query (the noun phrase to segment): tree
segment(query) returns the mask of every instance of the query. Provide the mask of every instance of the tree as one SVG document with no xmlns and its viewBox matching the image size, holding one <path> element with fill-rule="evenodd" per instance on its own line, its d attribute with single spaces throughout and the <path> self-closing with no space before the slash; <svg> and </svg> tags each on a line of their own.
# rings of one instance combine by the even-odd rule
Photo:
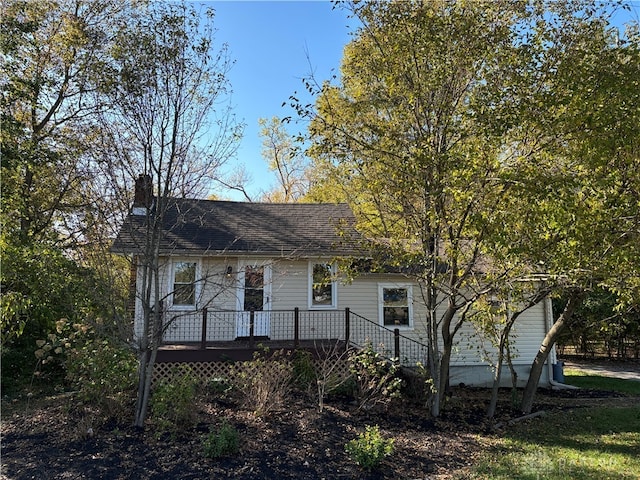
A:
<svg viewBox="0 0 640 480">
<path fill-rule="evenodd" d="M 631 239 L 637 232 L 637 213 L 630 215 L 623 205 L 637 205 L 637 184 L 630 167 L 637 157 L 637 76 L 634 48 L 612 46 L 606 19 L 617 5 L 578 0 L 571 2 L 403 2 L 395 3 L 363 2 L 345 3 L 362 24 L 345 50 L 339 86 L 325 83 L 317 93 L 315 110 L 300 110 L 310 118 L 311 156 L 327 182 L 343 186 L 340 194 L 351 203 L 367 237 L 380 240 L 372 247 L 380 262 L 400 266 L 420 284 L 427 313 L 430 352 L 429 367 L 438 391 L 431 410 L 437 416 L 447 384 L 449 361 L 456 332 L 473 313 L 475 304 L 507 279 L 544 278 L 544 289 L 556 288 L 576 294 L 550 334 L 566 320 L 585 288 L 610 276 L 615 262 L 638 254 Z M 536 382 L 554 338 L 546 340 L 529 379 Z M 622 74 L 625 86 L 614 91 L 614 78 Z M 636 274 L 629 267 L 628 278 Z"/>
<path fill-rule="evenodd" d="M 113 107 L 103 117 L 103 134 L 94 165 L 97 175 L 105 180 L 96 185 L 104 189 L 104 196 L 127 212 L 131 201 L 130 186 L 137 177 L 146 195 L 141 206 L 145 208 L 142 222 L 126 226 L 140 234 L 133 263 L 142 281 L 138 292 L 143 314 L 143 328 L 136 345 L 139 361 L 139 375 L 135 419 L 135 426 L 143 427 L 147 412 L 154 365 L 164 326 L 162 322 L 161 253 L 164 219 L 174 197 L 198 197 L 216 177 L 219 168 L 233 152 L 238 133 L 229 109 L 222 103 L 228 91 L 227 73 L 230 65 L 225 46 L 214 50 L 213 11 L 199 12 L 188 4 L 153 3 L 120 22 L 111 52 L 112 60 L 108 66 L 112 82 L 103 88 Z"/>
<path fill-rule="evenodd" d="M 491 288 L 479 280 L 483 247 L 493 228 L 492 215 L 510 188 L 500 177 L 500 137 L 480 134 L 475 100 L 487 77 L 506 67 L 511 47 L 511 30 L 521 14 L 520 5 L 511 3 L 397 2 L 393 3 L 361 2 L 348 5 L 363 25 L 346 48 L 341 69 L 341 86 L 324 85 L 318 95 L 315 111 L 310 112 L 311 156 L 342 189 L 359 219 L 359 226 L 369 238 L 384 239 L 375 246 L 380 262 L 405 267 L 421 287 L 427 314 L 430 354 L 428 364 L 437 392 L 433 399 L 432 413 L 438 416 L 448 383 L 449 363 L 456 335 L 474 303 Z M 492 88 L 503 87 L 497 79 Z"/>
<path fill-rule="evenodd" d="M 100 67 L 105 60 L 106 29 L 107 19 L 114 20 L 128 7 L 120 2 L 85 2 L 81 0 L 31 2 L 15 0 L 7 2 L 3 8 L 1 43 L 5 60 L 4 69 L 7 75 L 2 88 L 2 116 L 3 232 L 17 236 L 22 243 L 63 238 L 74 233 L 73 215 L 87 204 L 82 187 L 88 177 L 81 165 L 82 156 L 89 147 L 96 113 L 100 107 L 92 95 L 100 81 Z"/>
<path fill-rule="evenodd" d="M 520 118 L 510 120 L 504 101 L 486 102 L 498 108 L 488 110 L 497 118 L 508 118 L 505 138 L 511 148 L 520 153 L 510 167 L 514 185 L 512 190 L 515 208 L 510 222 L 511 230 L 502 238 L 511 245 L 511 256 L 516 261 L 534 265 L 556 284 L 556 292 L 567 297 L 566 305 L 547 334 L 532 365 L 521 407 L 524 412 L 530 412 L 542 369 L 555 342 L 564 329 L 575 320 L 574 313 L 588 293 L 598 286 L 630 293 L 638 277 L 638 227 L 639 215 L 638 190 L 640 179 L 634 166 L 638 161 L 640 96 L 638 77 L 640 70 L 637 38 L 612 38 L 607 19 L 616 6 L 584 2 L 569 2 L 560 4 L 551 3 L 527 34 L 529 41 L 518 48 L 521 68 L 511 70 L 513 90 L 522 92 L 517 102 L 508 101 L 508 108 Z"/>
<path fill-rule="evenodd" d="M 283 127 L 283 121 L 276 117 L 269 120 L 263 118 L 259 119 L 263 141 L 262 155 L 267 162 L 270 170 L 276 174 L 277 185 L 271 192 L 267 192 L 264 196 L 265 201 L 288 203 L 299 201 L 308 190 L 307 167 L 307 161 L 300 147 L 296 146 L 295 141 L 286 131 Z"/>
<path fill-rule="evenodd" d="M 107 57 L 109 20 L 114 21 L 127 11 L 129 4 L 115 1 L 92 1 L 72 0 L 35 2 L 10 0 L 3 3 L 2 25 L 0 37 L 3 58 L 1 151 L 2 201 L 0 205 L 0 245 L 4 261 L 1 275 L 3 347 L 7 347 L 26 331 L 27 337 L 20 348 L 29 349 L 34 337 L 44 336 L 61 317 L 84 322 L 105 315 L 119 303 L 103 301 L 118 295 L 113 283 L 102 279 L 87 269 L 83 249 L 87 245 L 83 222 L 94 205 L 86 187 L 90 178 L 85 158 L 94 139 L 97 116 L 103 106 L 94 93 L 104 80 L 102 67 Z M 3 348 L 3 356 L 9 349 Z"/>
</svg>

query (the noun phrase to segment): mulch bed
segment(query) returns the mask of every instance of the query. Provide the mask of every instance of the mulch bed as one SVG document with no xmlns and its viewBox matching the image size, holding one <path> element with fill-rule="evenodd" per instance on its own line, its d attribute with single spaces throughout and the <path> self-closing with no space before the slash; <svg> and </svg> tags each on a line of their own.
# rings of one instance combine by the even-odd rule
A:
<svg viewBox="0 0 640 480">
<path fill-rule="evenodd" d="M 74 406 L 73 397 L 61 395 L 29 400 L 3 400 L 1 468 L 0 478 L 10 480 L 35 479 L 221 479 L 433 479 L 464 478 L 464 473 L 482 449 L 477 435 L 490 432 L 484 417 L 488 391 L 466 388 L 453 390 L 447 410 L 435 421 L 420 405 L 397 402 L 365 411 L 359 410 L 348 400 L 339 398 L 330 400 L 321 414 L 311 400 L 302 395 L 292 398 L 286 408 L 265 417 L 258 417 L 228 399 L 207 398 L 197 404 L 199 424 L 172 439 L 169 435 L 155 436 L 152 425 L 143 431 L 132 428 L 130 420 L 96 419 L 92 412 Z M 345 444 L 363 431 L 365 425 L 378 425 L 385 437 L 394 439 L 395 452 L 374 472 L 365 472 L 349 458 L 344 449 Z M 231 458 L 209 459 L 204 456 L 202 443 L 212 426 L 219 427 L 224 419 L 240 433 L 240 452 Z M 591 398 L 606 393 L 567 391 L 561 392 L 541 391 L 536 408 L 561 408 L 576 397 Z M 509 408 L 509 392 L 503 392 L 498 422 L 516 416 Z"/>
</svg>

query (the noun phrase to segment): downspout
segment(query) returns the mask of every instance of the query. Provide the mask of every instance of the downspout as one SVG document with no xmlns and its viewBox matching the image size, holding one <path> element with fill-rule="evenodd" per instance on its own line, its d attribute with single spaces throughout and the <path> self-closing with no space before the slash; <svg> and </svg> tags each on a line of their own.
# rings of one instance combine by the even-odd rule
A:
<svg viewBox="0 0 640 480">
<path fill-rule="evenodd" d="M 552 388 L 563 389 L 579 389 L 579 387 L 569 385 L 555 381 L 553 377 L 553 364 L 557 362 L 557 357 L 555 343 L 547 360 L 547 364 L 549 379 L 549 383 Z M 544 306 L 543 310 L 546 330 L 547 333 L 552 327 L 552 318 L 553 318 L 551 297 L 547 296 L 544 300 Z"/>
</svg>

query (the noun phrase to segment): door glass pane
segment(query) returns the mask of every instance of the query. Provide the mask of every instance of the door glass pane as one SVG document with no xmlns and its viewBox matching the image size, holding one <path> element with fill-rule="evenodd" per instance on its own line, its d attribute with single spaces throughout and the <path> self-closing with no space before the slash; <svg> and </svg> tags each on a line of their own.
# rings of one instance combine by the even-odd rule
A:
<svg viewBox="0 0 640 480">
<path fill-rule="evenodd" d="M 254 310 L 255 311 L 259 311 L 263 310 L 264 300 L 264 267 L 259 267 L 247 266 L 245 270 L 244 309 L 246 311 Z"/>
<path fill-rule="evenodd" d="M 195 284 L 196 264 L 189 262 L 175 262 L 174 267 L 173 303 L 173 305 L 195 305 Z"/>
</svg>

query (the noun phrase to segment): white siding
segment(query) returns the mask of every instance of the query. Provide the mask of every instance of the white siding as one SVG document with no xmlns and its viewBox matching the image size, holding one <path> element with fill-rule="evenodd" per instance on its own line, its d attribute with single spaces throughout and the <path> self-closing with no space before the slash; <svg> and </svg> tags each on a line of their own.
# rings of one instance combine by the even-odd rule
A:
<svg viewBox="0 0 640 480">
<path fill-rule="evenodd" d="M 293 335 L 292 316 L 281 312 L 300 308 L 299 339 L 344 338 L 345 328 L 345 308 L 377 325 L 382 325 L 379 312 L 379 284 L 397 283 L 404 285 L 409 283 L 405 277 L 398 275 L 369 274 L 358 277 L 350 283 L 337 282 L 337 308 L 315 311 L 312 318 L 306 312 L 309 308 L 309 260 L 262 260 L 271 265 L 270 304 L 270 339 L 291 339 Z M 196 307 L 198 311 L 205 307 L 210 311 L 207 320 L 207 338 L 234 340 L 236 331 L 234 311 L 238 309 L 238 269 L 241 262 L 236 258 L 201 259 L 202 286 Z M 477 333 L 473 325 L 467 322 L 457 334 L 451 364 L 451 384 L 489 385 L 493 376 L 491 363 L 495 361 L 495 349 Z M 520 379 L 526 379 L 530 365 L 538 350 L 546 329 L 543 302 L 522 314 L 515 326 L 512 335 L 512 354 Z M 166 341 L 200 341 L 202 332 L 202 317 L 200 312 L 176 311 L 168 309 L 167 318 L 175 318 L 165 337 Z M 401 335 L 426 344 L 427 329 L 425 309 L 419 287 L 413 283 L 413 327 L 401 329 Z M 351 324 L 351 338 L 361 344 L 372 330 L 360 331 L 358 325 L 366 325 L 370 329 L 375 327 L 363 321 L 353 320 Z M 163 297 L 167 297 L 169 286 L 169 262 L 161 268 Z M 385 344 L 384 349 L 392 350 L 392 336 L 381 334 L 377 339 Z M 136 319 L 142 317 L 139 298 L 136 307 Z M 137 321 L 135 325 L 136 334 L 141 335 L 142 325 Z M 542 382 L 549 380 L 546 368 Z M 227 275 L 229 265 L 233 274 Z M 505 367 L 505 380 L 509 373 Z"/>
</svg>

